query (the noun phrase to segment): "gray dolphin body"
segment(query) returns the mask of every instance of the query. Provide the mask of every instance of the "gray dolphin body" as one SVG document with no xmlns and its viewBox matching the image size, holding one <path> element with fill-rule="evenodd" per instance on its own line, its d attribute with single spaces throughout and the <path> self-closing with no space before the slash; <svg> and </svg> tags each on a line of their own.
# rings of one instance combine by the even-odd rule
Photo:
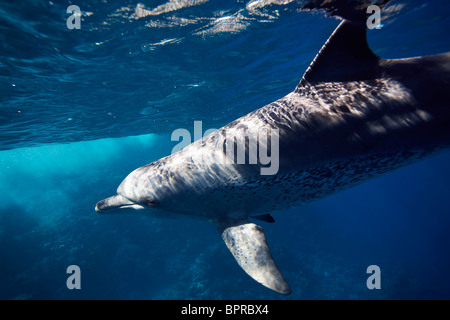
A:
<svg viewBox="0 0 450 320">
<path fill-rule="evenodd" d="M 368 46 L 366 38 L 366 25 L 360 22 L 344 20 L 330 37 L 303 76 L 295 90 L 279 100 L 238 119 L 178 152 L 139 168 L 128 175 L 118 188 L 116 195 L 96 203 L 96 211 L 106 213 L 123 208 L 143 209 L 139 213 L 166 215 L 173 214 L 207 219 L 217 225 L 227 246 L 241 267 L 254 279 L 269 288 L 283 294 L 290 294 L 290 289 L 273 260 L 261 227 L 249 221 L 251 216 L 268 221 L 270 212 L 304 204 L 322 198 L 370 179 L 422 159 L 448 147 L 450 143 L 450 53 L 433 56 L 394 60 L 388 60 L 377 57 Z M 244 144 L 246 159 L 252 157 L 247 138 L 261 136 L 263 130 L 276 133 L 276 140 L 261 139 L 277 158 L 274 174 L 262 174 L 261 169 L 268 169 L 267 161 L 225 163 L 223 159 L 229 142 L 233 139 L 234 147 Z"/>
</svg>

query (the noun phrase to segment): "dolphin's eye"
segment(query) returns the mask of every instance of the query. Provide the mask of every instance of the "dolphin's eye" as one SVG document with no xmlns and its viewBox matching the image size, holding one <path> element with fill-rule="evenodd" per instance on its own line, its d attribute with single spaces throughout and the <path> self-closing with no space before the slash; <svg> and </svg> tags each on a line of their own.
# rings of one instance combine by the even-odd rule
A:
<svg viewBox="0 0 450 320">
<path fill-rule="evenodd" d="M 145 203 L 146 204 L 151 207 L 157 207 L 158 205 L 158 203 L 156 201 L 152 200 L 146 200 Z"/>
</svg>

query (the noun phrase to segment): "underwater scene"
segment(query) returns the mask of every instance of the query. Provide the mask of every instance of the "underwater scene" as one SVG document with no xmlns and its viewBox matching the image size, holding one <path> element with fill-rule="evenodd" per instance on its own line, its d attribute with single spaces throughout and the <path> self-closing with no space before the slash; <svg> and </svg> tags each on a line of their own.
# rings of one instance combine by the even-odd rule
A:
<svg viewBox="0 0 450 320">
<path fill-rule="evenodd" d="M 301 206 L 272 212 L 275 223 L 257 222 L 264 230 L 271 253 L 291 290 L 290 295 L 283 295 L 264 287 L 245 273 L 230 253 L 215 225 L 206 220 L 180 216 L 154 217 L 137 211 L 131 214 L 100 214 L 95 210 L 97 202 L 116 194 L 118 186 L 133 170 L 171 154 L 181 141 L 172 137 L 176 129 L 188 130 L 194 142 L 209 129 L 217 129 L 292 92 L 321 48 L 341 21 L 320 12 L 307 12 L 299 9 L 306 1 L 280 0 L 94 0 L 28 0 L 14 1 L 0 0 L 0 300 L 46 299 L 144 299 L 148 300 L 201 299 L 283 299 L 287 300 L 334 299 L 450 299 L 450 168 L 450 152 L 445 150 L 423 160 L 370 180 L 349 189 Z M 386 10 L 381 12 L 382 21 L 379 27 L 367 30 L 368 44 L 375 54 L 387 60 L 440 54 L 450 51 L 450 2 L 446 0 L 392 0 Z M 261 197 L 260 204 L 277 201 Z"/>
</svg>

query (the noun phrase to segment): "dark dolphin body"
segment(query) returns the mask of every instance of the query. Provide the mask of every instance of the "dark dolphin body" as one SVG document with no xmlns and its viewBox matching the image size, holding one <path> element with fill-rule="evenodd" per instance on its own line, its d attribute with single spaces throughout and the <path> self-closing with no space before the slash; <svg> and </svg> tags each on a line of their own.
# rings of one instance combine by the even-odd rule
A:
<svg viewBox="0 0 450 320">
<path fill-rule="evenodd" d="M 316 200 L 427 157 L 447 148 L 450 143 L 450 53 L 433 56 L 394 60 L 378 58 L 367 45 L 365 20 L 353 18 L 341 23 L 328 40 L 303 76 L 295 90 L 286 96 L 233 122 L 178 152 L 135 170 L 120 185 L 116 195 L 99 202 L 95 209 L 102 214 L 117 208 L 146 209 L 137 212 L 179 215 L 208 219 L 216 224 L 226 244 L 242 268 L 258 282 L 280 293 L 287 294 L 291 291 L 274 262 L 269 251 L 262 228 L 248 220 L 249 216 L 271 221 L 269 213 Z M 249 137 L 263 137 L 262 131 L 275 134 L 277 139 L 258 141 L 260 147 L 265 145 L 272 152 L 273 172 L 264 175 L 262 169 L 269 169 L 269 164 L 259 159 L 256 163 L 250 164 Z M 223 158 L 230 140 L 234 140 L 234 148 L 240 144 L 245 146 L 246 163 L 224 163 Z"/>
</svg>

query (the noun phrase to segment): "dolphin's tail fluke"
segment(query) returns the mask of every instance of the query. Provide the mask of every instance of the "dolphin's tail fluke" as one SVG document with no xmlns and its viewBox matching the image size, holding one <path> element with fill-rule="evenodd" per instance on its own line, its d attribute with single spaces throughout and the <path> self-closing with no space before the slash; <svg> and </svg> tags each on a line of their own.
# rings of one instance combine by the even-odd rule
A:
<svg viewBox="0 0 450 320">
<path fill-rule="evenodd" d="M 275 263 L 272 257 L 267 244 L 263 229 L 259 226 L 246 220 L 237 222 L 219 221 L 217 225 L 228 248 L 238 263 L 245 272 L 255 280 L 265 286 L 281 294 L 288 294 L 291 292 L 289 287 Z"/>
</svg>

